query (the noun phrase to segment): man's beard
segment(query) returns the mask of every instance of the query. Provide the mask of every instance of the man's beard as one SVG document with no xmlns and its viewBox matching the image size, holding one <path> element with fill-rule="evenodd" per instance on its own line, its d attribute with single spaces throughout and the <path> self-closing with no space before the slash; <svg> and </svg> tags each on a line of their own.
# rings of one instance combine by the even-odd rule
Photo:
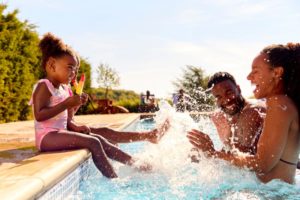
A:
<svg viewBox="0 0 300 200">
<path fill-rule="evenodd" d="M 221 110 L 226 114 L 230 115 L 234 115 L 238 113 L 243 109 L 245 105 L 245 101 L 243 97 L 240 97 L 233 100 L 234 101 L 233 105 L 235 106 L 235 109 L 231 110 L 226 108 L 226 106 L 221 106 Z M 232 104 L 231 102 L 230 104 Z"/>
</svg>

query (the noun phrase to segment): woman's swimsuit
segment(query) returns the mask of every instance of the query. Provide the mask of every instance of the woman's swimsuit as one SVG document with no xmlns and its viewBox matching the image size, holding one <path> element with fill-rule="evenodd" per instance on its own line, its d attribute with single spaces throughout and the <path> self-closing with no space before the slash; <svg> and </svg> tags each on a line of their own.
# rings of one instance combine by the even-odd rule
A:
<svg viewBox="0 0 300 200">
<path fill-rule="evenodd" d="M 286 164 L 293 165 L 293 166 L 297 166 L 297 163 L 293 163 L 288 161 L 286 161 L 282 159 L 280 159 L 280 161 Z"/>
</svg>

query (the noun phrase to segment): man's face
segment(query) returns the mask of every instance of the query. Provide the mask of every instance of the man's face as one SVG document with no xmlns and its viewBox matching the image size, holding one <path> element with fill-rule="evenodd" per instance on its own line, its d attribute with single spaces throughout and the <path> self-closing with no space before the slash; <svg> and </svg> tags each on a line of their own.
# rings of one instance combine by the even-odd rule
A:
<svg viewBox="0 0 300 200">
<path fill-rule="evenodd" d="M 241 111 L 244 105 L 244 101 L 242 96 L 240 90 L 239 86 L 234 84 L 231 80 L 225 80 L 213 86 L 212 91 L 212 93 L 216 99 L 217 104 L 225 113 L 229 115 L 233 115 Z"/>
</svg>

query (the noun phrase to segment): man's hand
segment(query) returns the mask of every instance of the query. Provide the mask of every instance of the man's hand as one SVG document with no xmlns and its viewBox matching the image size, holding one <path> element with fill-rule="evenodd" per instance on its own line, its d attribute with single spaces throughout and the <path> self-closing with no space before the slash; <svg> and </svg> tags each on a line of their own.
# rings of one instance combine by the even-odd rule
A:
<svg viewBox="0 0 300 200">
<path fill-rule="evenodd" d="M 226 117 L 225 113 L 221 112 L 217 112 L 210 115 L 210 118 L 213 122 L 217 130 L 219 136 L 223 144 L 227 145 L 231 145 L 230 142 L 230 138 L 232 134 L 231 131 L 231 126 L 230 126 Z"/>
<path fill-rule="evenodd" d="M 216 124 L 220 124 L 224 125 L 222 124 L 227 124 L 227 121 L 225 113 L 221 112 L 215 112 L 211 114 L 210 113 L 210 117 L 212 121 Z"/>
<path fill-rule="evenodd" d="M 208 153 L 211 154 L 215 151 L 213 143 L 209 136 L 200 131 L 194 129 L 190 131 L 189 131 L 187 135 L 187 136 L 189 140 L 196 148 Z"/>
</svg>

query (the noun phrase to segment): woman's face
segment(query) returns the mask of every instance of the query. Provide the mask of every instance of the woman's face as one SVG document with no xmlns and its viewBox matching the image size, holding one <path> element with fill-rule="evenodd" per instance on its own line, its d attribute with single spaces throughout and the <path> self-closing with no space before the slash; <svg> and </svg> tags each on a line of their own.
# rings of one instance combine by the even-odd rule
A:
<svg viewBox="0 0 300 200">
<path fill-rule="evenodd" d="M 253 92 L 255 97 L 258 99 L 263 98 L 265 98 L 273 94 L 276 86 L 275 76 L 274 69 L 272 69 L 270 64 L 269 63 L 267 54 L 261 53 L 263 54 L 259 54 L 256 58 L 254 58 L 252 65 L 252 69 L 250 73 L 247 77 L 247 79 L 251 81 L 251 84 L 255 86 L 255 88 Z"/>
</svg>

